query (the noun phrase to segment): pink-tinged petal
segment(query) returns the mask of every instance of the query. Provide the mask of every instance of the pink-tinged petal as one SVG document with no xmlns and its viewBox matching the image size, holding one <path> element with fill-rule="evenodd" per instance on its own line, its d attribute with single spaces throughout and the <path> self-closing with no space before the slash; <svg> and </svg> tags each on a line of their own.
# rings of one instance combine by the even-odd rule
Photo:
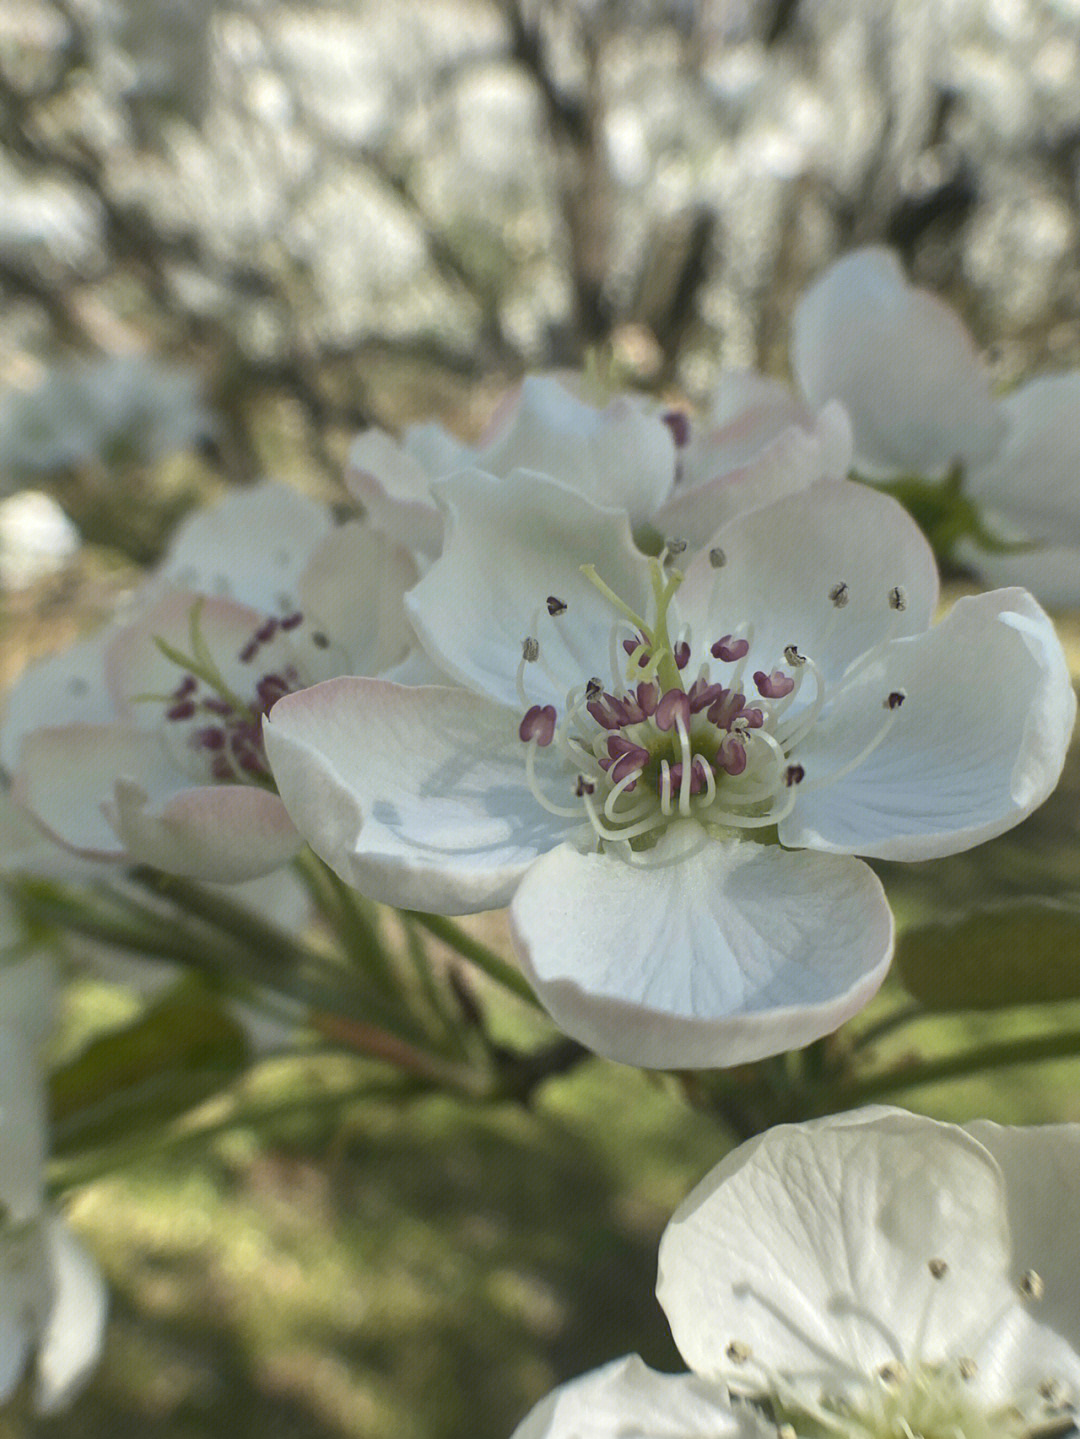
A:
<svg viewBox="0 0 1080 1439">
<path fill-rule="evenodd" d="M 176 529 L 167 553 L 153 580 L 165 580 L 173 587 L 232 599 L 266 613 L 283 613 L 295 607 L 297 583 L 313 549 L 334 526 L 329 507 L 284 484 L 267 479 L 249 489 L 232 492 L 215 505 L 203 507 L 188 515 Z"/>
<path fill-rule="evenodd" d="M 104 678 L 104 652 L 117 627 L 108 626 L 89 639 L 77 642 L 65 651 L 30 664 L 6 695 L 0 743 L 0 761 L 9 772 L 15 768 L 21 743 L 26 733 L 40 726 L 79 722 L 88 723 L 105 723 L 115 718 L 115 709 Z"/>
<path fill-rule="evenodd" d="M 199 631 L 226 682 L 244 698 L 252 696 L 254 682 L 268 666 L 240 660 L 241 651 L 267 619 L 265 613 L 229 599 L 209 598 L 187 591 L 167 590 L 133 623 L 115 630 L 105 655 L 105 676 L 118 714 L 136 727 L 149 728 L 162 723 L 166 705 L 139 697 L 171 695 L 186 673 L 160 650 L 155 640 L 162 639 L 184 655 L 192 655 L 190 629 L 192 613 L 197 609 Z"/>
<path fill-rule="evenodd" d="M 723 1389 L 689 1374 L 672 1375 L 652 1371 L 635 1355 L 619 1359 L 563 1385 L 544 1398 L 516 1428 L 511 1439 L 768 1439 L 776 1433 L 775 1427 L 755 1418 L 745 1407 L 736 1414 Z"/>
<path fill-rule="evenodd" d="M 660 1243 L 658 1294 L 681 1354 L 695 1372 L 745 1388 L 749 1378 L 727 1353 L 730 1344 L 747 1347 L 762 1365 L 798 1381 L 826 1380 L 830 1388 L 870 1378 L 887 1362 L 960 1358 L 972 1335 L 985 1330 L 1000 1306 L 1021 1308 L 1021 1300 L 1008 1283 L 1009 1239 L 1001 1174 L 985 1150 L 957 1128 L 892 1109 L 872 1108 L 811 1123 L 779 1126 L 734 1150 L 679 1206 Z M 928 1265 L 933 1258 L 946 1261 L 946 1278 L 936 1280 Z"/>
<path fill-rule="evenodd" d="M 186 788 L 166 797 L 152 796 L 137 782 L 122 777 L 116 781 L 114 797 L 105 802 L 105 810 L 129 858 L 175 874 L 227 884 L 253 879 L 279 868 L 293 857 L 302 843 L 280 798 L 274 793 L 249 785 L 213 784 Z"/>
<path fill-rule="evenodd" d="M 52 837 L 86 857 L 101 860 L 124 858 L 124 846 L 103 808 L 112 798 L 116 779 L 127 778 L 149 793 L 169 794 L 189 782 L 171 757 L 160 735 L 117 725 L 74 725 L 34 730 L 24 741 L 14 778 L 13 796 Z"/>
<path fill-rule="evenodd" d="M 680 486 L 694 487 L 719 475 L 738 471 L 752 462 L 786 431 L 794 427 L 809 429 L 814 422 L 813 412 L 786 382 L 748 370 L 729 370 L 722 373 L 707 413 L 692 422 L 690 441 L 680 456 Z"/>
<path fill-rule="evenodd" d="M 841 405 L 832 402 L 803 425 L 791 424 L 736 467 L 721 469 L 722 457 L 717 456 L 711 473 L 703 473 L 692 486 L 682 483 L 655 517 L 654 525 L 664 536 L 678 536 L 697 548 L 707 543 L 716 531 L 739 514 L 769 504 L 788 495 L 802 492 L 818 481 L 845 478 L 851 465 L 851 429 Z"/>
<path fill-rule="evenodd" d="M 463 691 L 425 686 L 409 688 L 378 680 L 348 677 L 330 681 L 279 701 L 264 727 L 266 747 L 283 800 L 299 830 L 315 850 L 346 882 L 383 903 L 444 913 L 473 912 L 506 904 L 528 866 L 566 835 L 572 822 L 547 814 L 529 790 L 525 770 L 526 746 L 518 736 L 519 714 Z"/>
<path fill-rule="evenodd" d="M 941 623 L 924 635 L 883 644 L 853 669 L 806 740 L 793 753 L 806 772 L 794 810 L 779 826 L 783 844 L 900 860 L 918 860 L 961 851 L 1011 828 L 1045 800 L 1060 776 L 1075 717 L 1076 701 L 1065 657 L 1050 620 L 1025 591 L 1007 589 L 960 600 Z M 884 738 L 850 774 L 839 773 L 872 742 L 886 721 L 890 727 Z M 887 695 L 903 693 L 902 705 L 885 710 Z M 833 773 L 841 775 L 834 783 L 813 787 Z"/>
<path fill-rule="evenodd" d="M 435 471 L 384 432 L 372 429 L 359 435 L 350 449 L 346 482 L 351 493 L 362 503 L 370 523 L 407 548 L 434 555 L 441 549 L 443 524 L 430 492 L 430 481 Z M 462 468 L 468 461 L 464 460 L 449 469 Z"/>
<path fill-rule="evenodd" d="M 977 349 L 957 315 L 935 295 L 909 285 L 892 252 L 872 247 L 851 253 L 830 266 L 802 297 L 793 316 L 791 354 L 796 380 L 814 407 L 839 399 L 852 421 L 856 470 L 871 479 L 910 474 L 940 478 L 958 462 L 968 469 L 988 461 L 1002 441 L 1005 427 Z"/>
<path fill-rule="evenodd" d="M 530 703 L 555 703 L 561 710 L 570 686 L 583 684 L 598 668 L 607 672 L 610 636 L 620 614 L 582 572 L 582 565 L 594 564 L 601 579 L 627 604 L 642 615 L 650 594 L 647 564 L 634 546 L 626 513 L 601 508 L 546 476 L 518 471 L 501 480 L 474 470 L 441 482 L 434 488 L 448 519 L 444 552 L 405 600 L 420 640 L 447 672 L 462 684 L 520 710 L 515 680 L 525 638 L 537 639 L 543 662 L 527 665 L 523 684 Z"/>
<path fill-rule="evenodd" d="M 575 397 L 558 379 L 542 376 L 526 377 L 512 418 L 490 443 L 477 451 L 473 462 L 478 470 L 504 477 L 519 468 L 549 475 L 595 504 L 627 511 L 635 524 L 648 520 L 669 494 L 675 477 L 675 446 L 669 427 L 655 414 L 630 397 L 616 397 L 600 410 Z"/>
<path fill-rule="evenodd" d="M 887 636 L 920 633 L 929 625 L 937 603 L 937 572 L 932 551 L 910 516 L 897 502 L 867 486 L 843 481 L 822 481 L 805 492 L 737 517 L 714 536 L 726 562 L 715 570 L 706 552 L 693 557 L 676 600 L 681 614 L 691 622 L 694 635 L 710 640 L 754 626 L 748 669 L 770 673 L 790 644 L 815 662 L 829 682 L 837 678 L 854 658 Z M 897 587 L 903 608 L 895 609 Z"/>
<path fill-rule="evenodd" d="M 1013 1236 L 1011 1277 L 1017 1283 L 1025 1272 L 1033 1269 L 1044 1281 L 1045 1290 L 1034 1317 L 1061 1334 L 1080 1355 L 1080 1226 L 1076 1223 L 1080 1208 L 1080 1124 L 1062 1124 L 1027 1127 L 1001 1126 L 980 1118 L 965 1125 L 964 1129 L 988 1149 L 1004 1175 L 1007 1216 Z"/>
<path fill-rule="evenodd" d="M 869 1001 L 883 980 L 892 952 L 892 919 L 880 883 L 862 863 L 835 866 L 831 857 L 789 852 L 752 842 L 700 842 L 700 828 L 688 821 L 669 830 L 655 849 L 629 863 L 613 854 L 582 854 L 566 843 L 537 862 L 522 882 L 509 911 L 515 945 L 525 970 L 555 1021 L 574 1037 L 606 1057 L 635 1066 L 666 1068 L 720 1067 L 741 1064 L 803 1045 L 833 1030 Z"/>
<path fill-rule="evenodd" d="M 403 596 L 419 577 L 416 565 L 409 552 L 388 542 L 386 536 L 355 522 L 334 529 L 313 552 L 310 561 L 298 584 L 299 607 L 310 625 L 333 638 L 332 663 L 340 664 L 342 650 L 348 659 L 348 673 L 376 674 L 401 661 L 415 641 L 403 608 Z M 311 679 L 331 676 L 311 674 Z M 309 665 L 316 657 L 309 653 Z"/>
<path fill-rule="evenodd" d="M 107 1291 L 97 1263 L 62 1220 L 51 1215 L 43 1224 L 54 1298 L 39 1340 L 34 1404 L 40 1414 L 52 1414 L 65 1407 L 87 1380 L 99 1361 L 104 1342 L 108 1305 Z"/>
</svg>

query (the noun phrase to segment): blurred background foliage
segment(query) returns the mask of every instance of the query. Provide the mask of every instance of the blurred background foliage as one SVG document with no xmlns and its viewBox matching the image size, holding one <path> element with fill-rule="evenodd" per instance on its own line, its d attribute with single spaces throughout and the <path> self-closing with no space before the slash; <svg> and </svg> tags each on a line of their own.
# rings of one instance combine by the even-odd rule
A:
<svg viewBox="0 0 1080 1439">
<path fill-rule="evenodd" d="M 504 389 L 526 370 L 578 365 L 597 350 L 622 384 L 704 400 L 723 365 L 785 371 L 791 305 L 822 265 L 853 244 L 891 244 L 915 280 L 942 292 L 970 324 L 1000 383 L 1080 365 L 1080 10 L 1072 0 L 366 0 L 4 0 L 0 35 L 0 680 L 100 618 L 187 507 L 269 473 L 339 501 L 345 449 L 357 428 L 432 417 L 474 436 Z M 115 1314 L 105 1364 L 70 1416 L 35 1422 L 19 1406 L 0 1419 L 1 1434 L 414 1439 L 499 1439 L 550 1384 L 632 1348 L 668 1369 L 678 1362 L 652 1294 L 657 1237 L 673 1206 L 732 1141 L 674 1080 L 592 1062 L 544 1085 L 525 1106 L 356 1093 L 379 1082 L 361 1063 L 318 1051 L 264 1064 L 164 1131 L 158 1150 L 73 1192 L 69 1213 L 107 1268 Z M 946 1118 L 1080 1119 L 1080 1061 L 1046 1062 L 1054 1035 L 1080 1031 L 1080 959 L 1055 927 L 1080 887 L 1080 769 L 1075 752 L 1062 790 L 1020 830 L 972 854 L 927 866 L 880 867 L 909 931 L 992 895 L 1003 911 L 975 946 L 936 929 L 934 945 L 902 943 L 898 976 L 845 1042 L 875 1045 L 898 1062 L 964 1040 L 1043 1061 L 952 1084 L 923 1083 L 888 1095 Z M 144 1013 L 131 993 L 86 977 L 72 984 L 57 1058 L 78 1057 L 95 1034 Z M 531 1011 L 492 994 L 493 1023 L 518 1040 L 550 1035 Z M 1012 980 L 1038 960 L 1054 1010 L 1016 1003 Z M 900 979 L 941 1014 L 910 1021 Z M 63 1115 L 57 1112 L 57 1183 L 66 1186 Z M 218 1034 L 208 1062 L 229 1067 L 230 1035 Z M 1078 617 L 1060 617 L 1076 673 Z M 934 987 L 964 959 L 964 981 Z M 975 990 L 996 1007 L 973 1013 Z"/>
</svg>

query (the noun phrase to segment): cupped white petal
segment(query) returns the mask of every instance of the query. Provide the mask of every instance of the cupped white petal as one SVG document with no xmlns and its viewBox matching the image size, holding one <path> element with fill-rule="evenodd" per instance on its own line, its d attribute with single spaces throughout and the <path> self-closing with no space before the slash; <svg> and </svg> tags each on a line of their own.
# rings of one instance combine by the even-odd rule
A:
<svg viewBox="0 0 1080 1439">
<path fill-rule="evenodd" d="M 1003 510 L 1032 536 L 1063 545 L 1080 546 L 1080 371 L 1067 374 L 1040 378 L 1019 387 L 999 403 L 1008 427 L 1003 442 L 986 463 L 972 469 L 965 482 L 973 500 Z"/>
<path fill-rule="evenodd" d="M 1033 1127 L 1005 1127 L 986 1120 L 974 1120 L 963 1127 L 989 1150 L 1003 1172 L 1008 1220 L 1013 1236 L 1013 1279 L 1018 1282 L 1026 1271 L 1035 1270 L 1045 1285 L 1043 1296 L 1032 1312 L 1039 1322 L 1059 1332 L 1080 1355 L 1080 1210 L 1080 1124 L 1058 1124 Z"/>
<path fill-rule="evenodd" d="M 349 490 L 362 503 L 370 523 L 407 548 L 433 555 L 438 553 L 442 545 L 443 522 L 431 494 L 430 481 L 439 470 L 424 463 L 424 456 L 411 454 L 407 448 L 382 431 L 373 428 L 360 434 L 350 449 L 346 481 Z M 447 473 L 468 464 L 470 460 L 463 458 L 440 473 Z"/>
<path fill-rule="evenodd" d="M 356 522 L 335 528 L 315 549 L 297 585 L 299 605 L 310 624 L 332 638 L 334 646 L 347 656 L 349 673 L 376 674 L 403 659 L 415 640 L 403 608 L 403 596 L 419 576 L 415 562 L 407 551 L 387 541 L 386 536 Z"/>
<path fill-rule="evenodd" d="M 794 373 L 803 392 L 815 407 L 835 399 L 844 405 L 853 425 L 856 469 L 870 479 L 906 474 L 941 477 L 958 461 L 967 469 L 990 460 L 1001 442 L 1006 428 L 974 343 L 957 315 L 933 294 L 908 284 L 894 254 L 882 248 L 871 247 L 851 253 L 830 266 L 803 295 L 793 315 L 791 356 Z"/>
<path fill-rule="evenodd" d="M 329 681 L 278 701 L 264 727 L 266 748 L 279 790 L 292 819 L 314 850 L 347 882 L 372 898 L 402 907 L 445 913 L 466 913 L 504 905 L 535 857 L 560 842 L 572 824 L 543 810 L 527 786 L 518 714 L 464 691 L 431 686 L 404 687 L 383 681 L 348 677 Z"/>
<path fill-rule="evenodd" d="M 296 585 L 313 549 L 334 526 L 329 507 L 282 483 L 266 479 L 248 489 L 232 492 L 215 505 L 200 508 L 188 515 L 176 529 L 167 552 L 154 577 L 176 587 L 215 596 L 231 598 L 267 613 L 284 613 L 296 607 Z"/>
<path fill-rule="evenodd" d="M 749 842 L 705 840 L 695 822 L 673 825 L 653 850 L 641 855 L 583 854 L 567 843 L 535 863 L 514 897 L 509 915 L 515 948 L 540 998 L 561 1028 L 602 1055 L 633 1066 L 668 1068 L 716 1067 L 742 1064 L 803 1045 L 831 1031 L 866 1004 L 883 981 L 892 951 L 892 917 L 877 878 L 862 863 L 836 866 L 828 858 Z"/>
<path fill-rule="evenodd" d="M 751 462 L 785 431 L 793 427 L 809 428 L 813 421 L 813 412 L 785 381 L 747 370 L 727 370 L 722 373 L 707 413 L 692 424 L 690 441 L 679 456 L 680 485 L 694 486 L 707 481 L 719 474 L 740 470 Z"/>
<path fill-rule="evenodd" d="M 511 1439 L 762 1439 L 775 1434 L 775 1426 L 767 1426 L 743 1409 L 735 1413 L 724 1390 L 693 1375 L 668 1375 L 651 1370 L 635 1355 L 622 1358 L 564 1384 L 545 1397 L 516 1428 Z"/>
<path fill-rule="evenodd" d="M 665 537 L 677 537 L 698 548 L 709 541 L 719 528 L 746 511 L 768 505 L 783 497 L 804 491 L 820 479 L 843 479 L 851 465 L 851 427 L 841 406 L 832 402 L 804 426 L 793 423 L 736 467 L 715 469 L 711 475 L 702 474 L 695 483 L 682 483 L 653 519 L 653 526 Z"/>
<path fill-rule="evenodd" d="M 725 564 L 716 570 L 705 552 L 694 556 L 676 600 L 681 614 L 691 621 L 694 635 L 712 639 L 754 627 L 747 669 L 770 671 L 790 644 L 813 660 L 829 683 L 837 679 L 853 659 L 887 636 L 917 634 L 929 625 L 937 602 L 937 572 L 931 548 L 908 514 L 895 500 L 864 485 L 843 480 L 820 482 L 805 492 L 738 516 L 714 535 Z M 834 602 L 838 585 L 843 587 L 842 604 Z M 899 588 L 903 609 L 893 608 Z"/>
<path fill-rule="evenodd" d="M 103 1346 L 108 1307 L 107 1291 L 97 1264 L 61 1218 L 50 1216 L 44 1225 L 54 1298 L 40 1337 L 34 1402 L 39 1413 L 51 1414 L 67 1405 L 95 1368 Z"/>
<path fill-rule="evenodd" d="M 187 779 L 164 794 L 149 793 L 140 782 L 122 776 L 115 781 L 113 796 L 104 802 L 104 810 L 129 859 L 178 875 L 229 884 L 249 880 L 272 872 L 290 860 L 302 843 L 279 796 L 254 785 L 217 784 L 193 785 Z"/>
<path fill-rule="evenodd" d="M 113 702 L 105 681 L 103 665 L 106 648 L 117 632 L 117 626 L 107 626 L 90 638 L 76 643 L 64 651 L 31 664 L 19 677 L 6 696 L 0 739 L 0 762 L 9 772 L 15 768 L 23 738 L 32 730 L 44 725 L 56 725 L 69 722 L 104 723 L 116 717 Z"/>
<path fill-rule="evenodd" d="M 0 788 L 0 864 L 4 873 L 19 874 L 64 881 L 89 882 L 102 877 L 102 871 L 112 868 L 80 857 L 56 842 L 24 808 L 17 803 L 9 790 Z"/>
<path fill-rule="evenodd" d="M 671 431 L 659 416 L 627 396 L 616 397 L 600 410 L 575 397 L 557 378 L 531 375 L 525 379 L 511 420 L 489 444 L 478 450 L 473 461 L 477 469 L 503 477 L 520 468 L 546 474 L 599 505 L 626 510 L 635 524 L 649 519 L 670 492 L 675 476 L 675 449 Z"/>
<path fill-rule="evenodd" d="M 761 1385 L 761 1367 L 794 1380 L 825 1382 L 833 1390 L 868 1380 L 885 1363 L 939 1362 L 968 1352 L 959 1345 L 994 1322 L 997 1304 L 1022 1305 L 1008 1281 L 1009 1236 L 1002 1176 L 988 1152 L 961 1130 L 897 1110 L 873 1108 L 814 1122 L 776 1127 L 729 1154 L 678 1208 L 660 1243 L 658 1294 L 681 1354 L 694 1371 L 749 1393 Z M 940 1279 L 930 1269 L 935 1259 L 946 1264 Z"/>
<path fill-rule="evenodd" d="M 461 473 L 434 486 L 449 523 L 443 554 L 405 599 L 419 637 L 438 663 L 463 684 L 520 711 L 515 679 L 525 637 L 538 639 L 541 660 L 527 667 L 524 686 L 530 703 L 563 705 L 568 689 L 583 683 L 607 664 L 612 629 L 620 615 L 582 572 L 582 565 L 594 565 L 601 579 L 638 614 L 644 616 L 649 590 L 649 568 L 633 543 L 626 511 L 601 508 L 545 475 L 517 471 L 502 479 L 476 471 Z M 549 614 L 549 597 L 565 605 L 565 612 Z"/>
<path fill-rule="evenodd" d="M 1003 590 L 960 600 L 941 623 L 924 635 L 883 644 L 852 669 L 815 728 L 794 754 L 806 773 L 794 809 L 779 825 L 783 844 L 909 861 L 958 852 L 1006 831 L 1043 802 L 1060 777 L 1077 709 L 1066 659 L 1049 618 L 1024 590 Z M 842 771 L 881 731 L 889 694 L 904 694 L 883 740 L 849 774 Z"/>
</svg>

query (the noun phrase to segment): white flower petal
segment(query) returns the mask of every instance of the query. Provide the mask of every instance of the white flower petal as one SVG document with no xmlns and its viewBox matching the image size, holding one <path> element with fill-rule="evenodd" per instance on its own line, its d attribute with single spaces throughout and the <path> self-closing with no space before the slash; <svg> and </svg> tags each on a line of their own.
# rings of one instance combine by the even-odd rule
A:
<svg viewBox="0 0 1080 1439">
<path fill-rule="evenodd" d="M 283 800 L 298 828 L 312 847 L 345 881 L 371 897 L 394 905 L 446 913 L 469 913 L 506 904 L 530 862 L 562 839 L 571 825 L 544 812 L 525 784 L 525 747 L 518 737 L 519 715 L 463 691 L 424 686 L 409 688 L 381 681 L 349 677 L 327 682 L 279 701 L 264 727 L 266 747 Z"/>
<path fill-rule="evenodd" d="M 1080 1124 L 1062 1124 L 1033 1127 L 1006 1127 L 982 1119 L 962 1126 L 989 1150 L 1004 1174 L 1008 1219 L 1014 1235 L 1012 1274 L 1015 1282 L 1029 1269 L 1039 1274 L 1045 1285 L 1044 1297 L 1032 1310 L 1035 1319 L 1059 1332 L 1080 1353 L 1080 1199 Z"/>
<path fill-rule="evenodd" d="M 736 1415 L 723 1390 L 692 1375 L 669 1375 L 650 1370 L 636 1355 L 623 1358 L 565 1384 L 546 1396 L 515 1429 L 512 1439 L 764 1439 L 776 1429 L 754 1419 L 744 1410 Z"/>
<path fill-rule="evenodd" d="M 795 756 L 807 774 L 793 813 L 779 825 L 783 844 L 911 861 L 957 852 L 1009 829 L 1044 801 L 1060 776 L 1077 708 L 1067 664 L 1050 620 L 1024 590 L 1007 590 L 961 599 L 941 624 L 923 635 L 882 645 L 855 668 Z M 886 715 L 883 705 L 891 691 L 907 694 L 884 741 L 852 772 L 814 791 L 812 782 L 840 772 L 879 732 Z"/>
<path fill-rule="evenodd" d="M 17 804 L 10 791 L 0 789 L 0 851 L 3 872 L 71 882 L 90 882 L 103 876 L 102 871 L 110 868 L 82 858 L 55 842 L 22 806 Z"/>
<path fill-rule="evenodd" d="M 123 777 L 116 779 L 114 797 L 105 802 L 105 811 L 129 858 L 172 873 L 222 883 L 236 883 L 268 874 L 289 861 L 302 843 L 279 796 L 253 785 L 217 784 L 193 785 L 188 780 L 183 788 L 164 795 L 149 794 L 139 782 Z"/>
<path fill-rule="evenodd" d="M 356 522 L 337 527 L 316 547 L 297 587 L 300 608 L 312 625 L 326 633 L 348 657 L 349 673 L 376 674 L 403 659 L 414 639 L 403 609 L 403 594 L 417 580 L 417 567 L 408 552 L 388 542 L 386 537 Z"/>
<path fill-rule="evenodd" d="M 693 484 L 679 484 L 672 497 L 654 517 L 653 526 L 666 538 L 677 537 L 696 547 L 707 543 L 720 527 L 746 511 L 767 505 L 788 495 L 799 493 L 820 479 L 842 479 L 850 469 L 851 445 L 850 425 L 842 408 L 834 403 L 826 406 L 816 419 L 786 428 L 738 466 L 719 470 Z"/>
<path fill-rule="evenodd" d="M 0 763 L 11 772 L 16 767 L 21 743 L 27 733 L 43 725 L 56 725 L 69 722 L 102 723 L 114 718 L 114 706 L 104 677 L 103 659 L 106 648 L 117 631 L 117 626 L 109 626 L 88 639 L 76 643 L 66 650 L 32 664 L 23 672 L 7 694 L 0 743 Z"/>
<path fill-rule="evenodd" d="M 849 413 L 854 431 L 856 469 L 869 478 L 910 474 L 937 478 L 959 461 L 967 468 L 988 461 L 1002 441 L 1005 424 L 991 393 L 989 378 L 969 334 L 953 311 L 930 292 L 909 286 L 895 257 L 885 249 L 872 247 L 851 253 L 830 266 L 802 297 L 792 318 L 792 366 L 801 389 L 815 407 L 837 398 Z"/>
<path fill-rule="evenodd" d="M 677 598 L 680 613 L 691 620 L 695 637 L 714 639 L 752 623 L 753 639 L 746 671 L 769 670 L 780 661 L 784 648 L 794 644 L 820 668 L 827 682 L 835 681 L 853 659 L 888 635 L 918 634 L 929 625 L 937 602 L 937 573 L 932 551 L 915 524 L 898 502 L 866 486 L 846 481 L 822 481 L 807 491 L 737 517 L 714 536 L 727 562 L 715 571 L 704 552 L 692 559 Z M 901 612 L 890 607 L 890 592 L 899 585 L 906 606 Z M 829 595 L 840 584 L 846 585 L 846 603 L 838 609 Z"/>
<path fill-rule="evenodd" d="M 966 480 L 966 487 L 977 502 L 1003 510 L 1029 534 L 1061 545 L 1080 546 L 1080 371 L 1067 374 L 1041 378 L 1017 388 L 999 404 L 1009 426 L 1003 442 L 987 463 L 972 469 Z"/>
<path fill-rule="evenodd" d="M 267 613 L 284 613 L 296 607 L 296 584 L 313 548 L 334 526 L 329 507 L 282 483 L 266 480 L 248 489 L 232 492 L 215 505 L 201 508 L 186 516 L 175 532 L 166 555 L 154 577 L 177 587 L 219 597 L 228 597 Z"/>
<path fill-rule="evenodd" d="M 545 473 L 598 505 L 626 510 L 635 524 L 648 519 L 669 494 L 675 477 L 675 448 L 671 432 L 662 419 L 629 397 L 617 397 L 600 411 L 575 397 L 557 378 L 531 375 L 524 380 L 514 416 L 490 444 L 477 451 L 473 462 L 479 470 L 504 477 L 516 468 Z"/>
<path fill-rule="evenodd" d="M 462 473 L 436 485 L 436 494 L 449 519 L 444 552 L 405 600 L 418 635 L 438 663 L 463 684 L 521 711 L 514 680 L 526 636 L 539 640 L 542 662 L 528 666 L 524 684 L 531 703 L 564 704 L 567 690 L 607 665 L 612 628 L 620 616 L 581 571 L 581 565 L 595 564 L 599 577 L 641 616 L 649 596 L 648 567 L 634 546 L 625 512 L 600 508 L 546 476 L 517 471 L 502 480 L 476 471 Z M 552 618 L 545 603 L 552 595 L 567 606 L 566 614 Z"/>
<path fill-rule="evenodd" d="M 408 548 L 434 555 L 441 549 L 443 524 L 430 490 L 430 480 L 436 472 L 383 431 L 372 429 L 359 435 L 350 449 L 346 482 L 351 493 L 360 500 L 371 523 Z M 469 461 L 464 459 L 448 469 L 463 468 Z"/>
<path fill-rule="evenodd" d="M 813 422 L 813 412 L 786 382 L 748 370 L 727 370 L 721 374 L 708 413 L 692 425 L 690 442 L 680 454 L 680 485 L 693 486 L 707 481 L 719 474 L 740 470 L 751 462 L 785 431 L 793 427 L 808 428 Z"/>
<path fill-rule="evenodd" d="M 51 1414 L 64 1407 L 88 1378 L 99 1359 L 103 1345 L 108 1306 L 108 1296 L 101 1274 L 94 1260 L 64 1222 L 57 1217 L 50 1217 L 45 1223 L 45 1238 L 52 1272 L 54 1299 L 40 1339 L 34 1403 L 39 1413 Z"/>
<path fill-rule="evenodd" d="M 1013 554 L 992 554 L 967 542 L 958 547 L 957 558 L 972 569 L 987 586 L 999 587 L 1024 586 L 1043 604 L 1054 608 L 1069 609 L 1080 607 L 1080 545 L 1068 546 L 1052 544 Z"/>
<path fill-rule="evenodd" d="M 733 1066 L 800 1046 L 831 1031 L 868 1002 L 885 977 L 892 949 L 892 918 L 877 878 L 862 863 L 836 867 L 828 858 L 754 843 L 709 841 L 694 851 L 701 829 L 688 821 L 672 828 L 644 858 L 654 866 L 641 868 L 611 854 L 582 854 L 566 843 L 537 862 L 522 882 L 509 911 L 515 948 L 541 999 L 561 1028 L 604 1056 L 635 1066 L 671 1068 Z"/>
<path fill-rule="evenodd" d="M 759 1364 L 795 1377 L 855 1381 L 871 1377 L 884 1362 L 960 1358 L 955 1342 L 988 1326 L 1002 1298 L 1022 1302 L 1008 1286 L 1009 1238 L 1002 1175 L 985 1149 L 954 1127 L 895 1110 L 870 1109 L 800 1125 L 781 1125 L 732 1152 L 678 1208 L 660 1243 L 658 1294 L 683 1357 L 695 1372 L 753 1390 L 761 1374 L 727 1353 L 729 1344 L 747 1346 Z M 947 1262 L 946 1275 L 935 1280 L 928 1267 L 935 1258 Z"/>
</svg>

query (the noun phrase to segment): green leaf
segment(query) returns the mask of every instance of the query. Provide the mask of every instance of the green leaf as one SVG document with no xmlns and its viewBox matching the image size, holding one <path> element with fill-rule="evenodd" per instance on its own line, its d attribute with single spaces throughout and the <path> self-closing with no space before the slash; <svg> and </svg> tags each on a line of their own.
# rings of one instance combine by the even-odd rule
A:
<svg viewBox="0 0 1080 1439">
<path fill-rule="evenodd" d="M 53 1073 L 50 1080 L 55 1152 L 68 1153 L 129 1137 L 136 1131 L 159 1128 L 220 1090 L 247 1067 L 250 1049 L 243 1029 L 216 995 L 196 983 L 184 983 L 130 1024 L 93 1040 L 71 1061 Z"/>
<path fill-rule="evenodd" d="M 1051 1003 L 1080 998 L 1080 900 L 1029 896 L 989 904 L 962 916 L 925 922 L 908 928 L 899 937 L 896 956 L 897 973 L 907 990 L 923 1005 L 934 1011 L 995 1010 L 1017 1005 Z"/>
</svg>

